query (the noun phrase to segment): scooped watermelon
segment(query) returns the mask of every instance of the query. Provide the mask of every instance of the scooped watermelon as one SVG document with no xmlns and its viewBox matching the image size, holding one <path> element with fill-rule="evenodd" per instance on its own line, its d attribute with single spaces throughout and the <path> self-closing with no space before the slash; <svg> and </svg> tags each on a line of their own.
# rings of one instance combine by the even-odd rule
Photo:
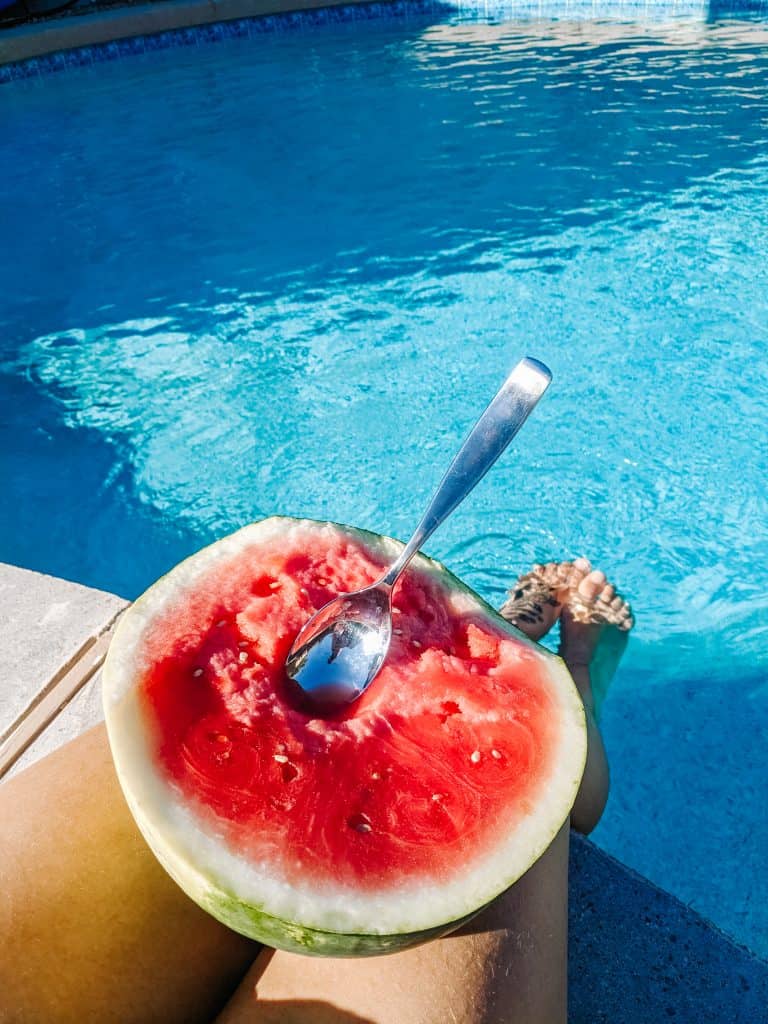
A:
<svg viewBox="0 0 768 1024">
<path fill-rule="evenodd" d="M 331 717 L 316 717 L 297 706 L 283 667 L 287 652 L 304 621 L 332 596 L 374 582 L 402 549 L 394 540 L 336 524 L 273 517 L 246 527 L 184 561 L 139 598 L 121 620 L 104 665 L 104 702 L 111 746 L 121 784 L 140 829 L 162 864 L 191 898 L 231 928 L 273 946 L 310 954 L 351 956 L 393 952 L 455 929 L 521 876 L 544 851 L 570 812 L 587 752 L 583 705 L 561 661 L 524 637 L 436 561 L 417 555 L 395 590 L 393 644 L 378 678 L 359 701 Z"/>
</svg>

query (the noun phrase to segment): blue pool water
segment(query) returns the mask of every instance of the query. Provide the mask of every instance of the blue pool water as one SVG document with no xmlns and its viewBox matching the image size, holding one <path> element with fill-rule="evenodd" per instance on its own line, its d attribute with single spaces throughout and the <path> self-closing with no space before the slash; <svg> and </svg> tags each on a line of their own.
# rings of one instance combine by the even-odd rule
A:
<svg viewBox="0 0 768 1024">
<path fill-rule="evenodd" d="M 524 17 L 500 23 L 445 8 L 405 18 L 320 26 L 149 54 L 0 86 L 0 160 L 4 182 L 0 318 L 0 458 L 3 484 L 0 559 L 134 596 L 184 554 L 256 517 L 276 512 L 340 520 L 406 537 L 460 438 L 517 358 L 529 352 L 551 365 L 556 383 L 513 449 L 428 547 L 493 602 L 531 561 L 586 553 L 610 573 L 636 606 L 637 629 L 606 707 L 604 725 L 613 767 L 613 794 L 595 840 L 759 952 L 768 954 L 768 893 L 765 735 L 768 724 L 768 501 L 766 497 L 768 384 L 768 26 L 761 19 L 657 13 L 653 20 Z"/>
</svg>

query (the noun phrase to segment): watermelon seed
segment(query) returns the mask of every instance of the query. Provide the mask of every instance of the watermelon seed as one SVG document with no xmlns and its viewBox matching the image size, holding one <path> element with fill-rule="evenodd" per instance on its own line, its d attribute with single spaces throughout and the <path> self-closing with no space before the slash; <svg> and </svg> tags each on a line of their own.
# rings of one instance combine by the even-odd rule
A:
<svg viewBox="0 0 768 1024">
<path fill-rule="evenodd" d="M 269 585 L 269 589 L 274 591 L 275 590 L 279 589 L 281 585 L 278 581 L 274 581 Z"/>
<path fill-rule="evenodd" d="M 317 585 L 322 586 L 327 586 L 329 581 L 326 578 L 322 577 L 318 577 L 316 581 Z"/>
<path fill-rule="evenodd" d="M 225 619 L 221 619 L 216 623 L 216 627 L 220 628 L 226 625 L 226 621 Z"/>
<path fill-rule="evenodd" d="M 357 831 L 364 834 L 372 832 L 372 826 L 369 818 L 364 813 L 358 813 L 351 816 L 347 822 L 348 826 Z"/>
<path fill-rule="evenodd" d="M 492 757 L 497 760 L 501 758 L 501 755 L 499 751 L 495 749 L 492 749 L 491 752 Z"/>
<path fill-rule="evenodd" d="M 374 780 L 380 780 L 382 775 L 378 772 L 373 772 L 371 775 L 371 779 Z"/>
<path fill-rule="evenodd" d="M 475 750 L 470 757 L 471 762 L 477 764 L 481 759 L 481 754 L 479 750 Z"/>
<path fill-rule="evenodd" d="M 238 661 L 242 664 L 246 663 L 248 659 L 248 655 L 245 651 L 241 651 L 238 657 Z"/>
<path fill-rule="evenodd" d="M 403 634 L 403 630 L 401 629 L 397 629 L 397 628 L 393 630 L 393 633 L 396 635 L 401 635 Z"/>
<path fill-rule="evenodd" d="M 422 644 L 417 640 L 412 640 L 412 646 L 416 648 L 421 648 Z"/>
<path fill-rule="evenodd" d="M 442 796 L 443 795 L 435 793 L 437 794 L 433 794 L 431 798 L 433 802 L 441 802 L 442 800 Z"/>
<path fill-rule="evenodd" d="M 287 764 L 289 759 L 286 755 L 282 754 L 276 754 L 272 757 L 277 763 L 282 764 Z"/>
<path fill-rule="evenodd" d="M 202 676 L 204 671 L 203 669 L 198 667 L 193 672 L 193 677 L 198 678 Z"/>
<path fill-rule="evenodd" d="M 238 648 L 242 649 L 247 647 L 248 645 L 248 641 L 241 641 L 239 642 L 238 643 Z"/>
</svg>

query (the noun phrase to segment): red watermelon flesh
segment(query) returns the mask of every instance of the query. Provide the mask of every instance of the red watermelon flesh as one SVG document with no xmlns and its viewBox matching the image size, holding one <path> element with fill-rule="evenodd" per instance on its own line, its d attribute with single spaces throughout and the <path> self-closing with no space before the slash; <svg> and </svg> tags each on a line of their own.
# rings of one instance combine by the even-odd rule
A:
<svg viewBox="0 0 768 1024">
<path fill-rule="evenodd" d="M 194 594 L 168 609 L 147 632 L 145 654 L 150 666 L 140 683 L 146 714 L 155 727 L 158 757 L 165 771 L 186 797 L 233 846 L 257 861 L 274 860 L 287 880 L 341 881 L 362 889 L 378 889 L 408 877 L 446 879 L 461 869 L 470 850 L 490 846 L 511 830 L 537 799 L 540 779 L 547 777 L 554 704 L 539 675 L 545 671 L 538 654 L 478 614 L 457 615 L 449 606 L 446 589 L 420 571 L 406 572 L 394 595 L 394 639 L 385 665 L 371 689 L 344 713 L 329 719 L 311 718 L 294 705 L 285 681 L 284 660 L 297 631 L 310 615 L 335 594 L 364 586 L 380 576 L 385 563 L 346 536 L 311 534 L 253 548 L 212 568 Z"/>
</svg>

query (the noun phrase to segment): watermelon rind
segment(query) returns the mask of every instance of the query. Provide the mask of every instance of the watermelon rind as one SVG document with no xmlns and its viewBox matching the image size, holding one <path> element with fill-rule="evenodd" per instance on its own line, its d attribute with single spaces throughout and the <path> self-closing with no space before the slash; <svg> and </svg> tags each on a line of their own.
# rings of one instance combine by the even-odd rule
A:
<svg viewBox="0 0 768 1024">
<path fill-rule="evenodd" d="M 289 884 L 261 864 L 253 864 L 228 846 L 224 839 L 197 817 L 187 801 L 157 765 L 153 749 L 155 743 L 139 701 L 138 682 L 142 675 L 141 649 L 146 629 L 165 609 L 179 601 L 218 562 L 232 558 L 252 545 L 284 539 L 289 531 L 310 529 L 344 533 L 385 560 L 394 560 L 404 546 L 399 541 L 340 524 L 275 516 L 251 524 L 195 553 L 154 584 L 123 614 L 109 648 L 102 674 L 105 717 L 114 763 L 127 803 L 143 836 L 161 864 L 191 899 L 227 926 L 268 946 L 319 956 L 364 956 L 395 952 L 456 929 L 518 880 L 548 847 L 568 817 L 579 787 L 586 757 L 586 727 L 583 703 L 562 660 L 527 638 L 442 565 L 419 552 L 412 566 L 433 576 L 444 586 L 457 610 L 481 612 L 494 625 L 535 650 L 544 663 L 561 718 L 550 776 L 536 804 L 508 839 L 460 877 L 450 881 L 404 885 L 399 891 L 372 892 L 326 886 Z"/>
</svg>

